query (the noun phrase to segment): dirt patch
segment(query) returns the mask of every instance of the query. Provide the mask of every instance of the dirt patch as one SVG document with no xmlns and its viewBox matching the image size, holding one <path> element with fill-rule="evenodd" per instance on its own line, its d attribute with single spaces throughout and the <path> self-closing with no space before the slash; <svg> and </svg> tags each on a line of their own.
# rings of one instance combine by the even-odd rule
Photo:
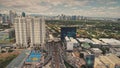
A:
<svg viewBox="0 0 120 68">
<path fill-rule="evenodd" d="M 15 50 L 15 51 L 7 53 L 1 53 L 0 56 L 0 68 L 4 68 L 15 58 L 20 54 L 22 50 Z"/>
</svg>

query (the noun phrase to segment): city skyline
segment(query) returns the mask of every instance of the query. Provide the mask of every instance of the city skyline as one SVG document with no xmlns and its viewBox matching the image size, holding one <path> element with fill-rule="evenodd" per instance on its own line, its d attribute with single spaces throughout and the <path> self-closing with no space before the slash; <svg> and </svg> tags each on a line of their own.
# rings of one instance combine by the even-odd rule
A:
<svg viewBox="0 0 120 68">
<path fill-rule="evenodd" d="M 50 15 L 58 15 L 60 14 L 73 15 L 89 16 L 94 17 L 120 17 L 119 13 L 120 11 L 120 4 L 119 6 L 120 0 L 101 0 L 103 1 L 99 0 L 68 0 L 70 1 L 62 0 L 36 0 L 37 1 L 29 0 L 30 1 L 26 0 L 0 0 L 0 10 L 1 8 L 0 12 L 4 12 L 2 13 L 7 12 L 4 10 L 14 10 L 18 12 L 23 12 L 23 11 L 29 14 L 33 14 L 31 13 L 35 14 Z"/>
</svg>

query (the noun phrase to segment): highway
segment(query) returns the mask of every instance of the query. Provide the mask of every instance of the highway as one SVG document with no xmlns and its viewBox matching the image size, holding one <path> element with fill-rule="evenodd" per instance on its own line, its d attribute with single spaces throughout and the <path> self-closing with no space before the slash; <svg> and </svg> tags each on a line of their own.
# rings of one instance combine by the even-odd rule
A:
<svg viewBox="0 0 120 68">
<path fill-rule="evenodd" d="M 75 65 L 75 63 L 69 60 L 68 59 L 65 52 L 65 48 L 64 45 L 65 45 L 63 41 L 62 43 L 63 47 L 61 47 L 61 52 L 62 50 L 61 56 L 62 54 L 62 59 L 71 65 L 72 67 L 77 68 Z"/>
<path fill-rule="evenodd" d="M 46 46 L 48 51 L 47 50 L 48 54 L 44 61 L 43 66 L 44 66 L 51 60 L 52 56 L 52 47 L 50 42 L 47 42 Z"/>
<path fill-rule="evenodd" d="M 52 63 L 51 68 L 66 68 L 64 64 L 64 62 L 62 58 L 61 51 L 60 46 L 61 48 L 61 46 L 60 42 L 53 42 L 52 49 L 53 47 L 52 54 L 52 61 L 51 65 Z"/>
<path fill-rule="evenodd" d="M 44 66 L 45 65 L 49 63 L 50 60 L 51 62 L 50 68 L 66 68 L 65 64 L 64 66 L 64 61 L 62 57 L 62 52 L 60 39 L 57 38 L 52 35 L 54 34 L 50 34 L 54 32 L 50 32 L 48 29 L 47 35 L 48 39 L 46 44 L 46 48 L 48 53 L 47 58 L 45 60 Z"/>
</svg>

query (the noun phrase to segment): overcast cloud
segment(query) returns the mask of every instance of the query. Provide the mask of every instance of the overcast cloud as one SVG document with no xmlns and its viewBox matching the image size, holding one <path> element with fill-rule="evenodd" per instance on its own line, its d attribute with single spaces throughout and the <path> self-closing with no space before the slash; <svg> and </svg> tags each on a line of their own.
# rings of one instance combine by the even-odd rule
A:
<svg viewBox="0 0 120 68">
<path fill-rule="evenodd" d="M 60 14 L 75 15 L 91 16 L 100 17 L 120 17 L 120 0 L 0 0 L 0 10 L 14 10 L 18 12 L 22 12 L 23 11 L 27 13 L 38 13 L 48 15 L 56 15 Z"/>
</svg>

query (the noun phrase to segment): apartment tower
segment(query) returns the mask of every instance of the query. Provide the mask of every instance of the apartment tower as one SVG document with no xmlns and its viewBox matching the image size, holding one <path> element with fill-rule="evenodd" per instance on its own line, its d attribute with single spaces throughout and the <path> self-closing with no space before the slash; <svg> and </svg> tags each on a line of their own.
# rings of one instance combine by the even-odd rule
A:
<svg viewBox="0 0 120 68">
<path fill-rule="evenodd" d="M 43 46 L 45 42 L 45 20 L 42 18 L 28 17 L 19 17 L 15 18 L 14 24 L 15 30 L 16 40 L 16 44 L 20 47 L 28 47 L 30 44 L 30 47 L 36 47 Z"/>
</svg>

